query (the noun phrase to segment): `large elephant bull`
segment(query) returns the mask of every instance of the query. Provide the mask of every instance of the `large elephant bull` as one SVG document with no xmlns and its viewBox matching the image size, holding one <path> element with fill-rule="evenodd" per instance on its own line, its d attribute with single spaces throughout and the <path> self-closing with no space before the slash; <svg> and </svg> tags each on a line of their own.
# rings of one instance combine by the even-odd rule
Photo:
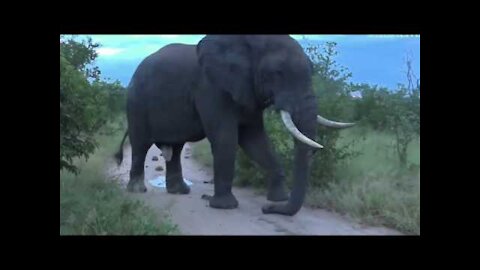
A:
<svg viewBox="0 0 480 270">
<path fill-rule="evenodd" d="M 318 115 L 316 100 L 312 87 L 313 65 L 300 45 L 288 35 L 208 35 L 196 45 L 170 44 L 144 59 L 136 70 L 128 87 L 127 115 L 128 121 L 128 133 L 132 149 L 132 160 L 128 190 L 134 192 L 145 192 L 144 175 L 144 163 L 147 151 L 154 144 L 170 156 L 166 158 L 166 188 L 169 193 L 188 194 L 190 189 L 183 180 L 180 155 L 185 142 L 195 142 L 207 137 L 211 145 L 214 163 L 214 195 L 209 198 L 209 205 L 214 208 L 230 209 L 238 207 L 238 202 L 232 193 L 232 185 L 237 144 L 241 147 L 248 156 L 269 172 L 269 186 L 267 199 L 271 201 L 288 201 L 284 204 L 265 205 L 262 212 L 293 215 L 301 208 L 305 197 L 310 164 L 314 150 L 323 147 L 311 139 L 315 137 L 317 123 L 336 128 L 350 127 L 354 124 L 330 121 Z M 286 191 L 284 171 L 277 160 L 264 128 L 262 113 L 271 104 L 278 111 L 286 127 L 296 139 L 294 153 L 294 185 L 289 197 Z M 122 145 L 116 158 L 122 161 Z"/>
</svg>

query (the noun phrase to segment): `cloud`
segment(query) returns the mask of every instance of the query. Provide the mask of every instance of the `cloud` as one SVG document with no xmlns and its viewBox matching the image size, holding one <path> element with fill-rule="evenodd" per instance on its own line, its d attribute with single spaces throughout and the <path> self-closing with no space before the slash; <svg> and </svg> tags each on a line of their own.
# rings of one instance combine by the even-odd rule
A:
<svg viewBox="0 0 480 270">
<path fill-rule="evenodd" d="M 345 34 L 333 35 L 327 34 L 329 35 L 290 35 L 294 38 L 301 42 L 314 42 L 312 43 L 320 42 L 324 42 L 331 41 L 336 42 L 339 44 L 366 44 L 386 42 L 396 41 L 402 39 L 419 40 L 420 35 L 410 35 L 388 34 Z"/>
<path fill-rule="evenodd" d="M 416 75 L 420 77 L 420 35 L 369 35 L 365 34 L 339 35 L 312 35 L 292 34 L 291 37 L 297 40 L 303 45 L 311 44 L 319 45 L 327 41 L 337 42 L 339 54 L 337 60 L 339 65 L 347 67 L 353 73 L 352 82 L 361 82 L 384 85 L 395 89 L 397 82 L 402 82 L 405 76 L 403 72 L 405 52 L 413 51 L 413 64 Z M 196 44 L 206 35 L 185 35 L 181 34 L 169 35 L 131 35 L 88 35 L 96 42 L 101 43 L 101 47 L 97 48 L 99 54 L 98 61 L 99 66 L 105 76 L 121 80 L 126 86 L 138 64 L 149 55 L 167 45 L 173 43 Z"/>
<path fill-rule="evenodd" d="M 402 34 L 369 34 L 371 35 L 367 35 L 367 37 L 372 38 L 379 38 L 388 39 L 405 38 L 419 38 L 420 36 L 420 35 Z"/>
<path fill-rule="evenodd" d="M 97 49 L 100 58 L 117 59 L 142 59 L 166 45 L 171 43 L 196 44 L 206 35 L 186 35 L 180 34 L 154 35 L 143 34 L 141 35 L 88 35 L 96 42 L 100 43 L 101 47 Z M 305 37 L 309 41 L 332 41 L 340 39 L 346 35 L 291 35 L 294 39 L 301 40 Z"/>
<path fill-rule="evenodd" d="M 181 35 L 176 35 L 173 34 L 169 35 L 159 35 L 159 37 L 170 39 L 175 39 L 179 37 Z"/>
<path fill-rule="evenodd" d="M 102 56 L 112 56 L 120 53 L 125 50 L 121 48 L 102 47 L 96 50 L 99 55 Z"/>
<path fill-rule="evenodd" d="M 289 36 L 297 40 L 304 40 L 304 39 L 312 41 L 336 41 L 344 38 L 349 35 L 330 35 L 332 34 L 324 35 L 304 35 L 294 34 Z"/>
<path fill-rule="evenodd" d="M 150 35 L 128 35 L 128 37 L 135 39 L 140 39 L 148 37 Z"/>
</svg>

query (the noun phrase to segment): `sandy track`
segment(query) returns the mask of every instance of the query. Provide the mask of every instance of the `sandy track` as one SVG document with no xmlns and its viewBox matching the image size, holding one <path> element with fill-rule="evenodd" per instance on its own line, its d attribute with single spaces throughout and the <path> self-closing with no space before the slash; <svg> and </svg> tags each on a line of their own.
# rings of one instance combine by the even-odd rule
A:
<svg viewBox="0 0 480 270">
<path fill-rule="evenodd" d="M 165 175 L 165 164 L 160 151 L 156 146 L 152 146 L 148 152 L 145 164 L 145 182 L 149 192 L 142 194 L 128 194 L 145 202 L 162 216 L 167 215 L 177 225 L 183 235 L 401 235 L 397 231 L 381 227 L 370 227 L 361 225 L 335 213 L 319 209 L 311 209 L 305 206 L 293 217 L 274 215 L 263 215 L 260 209 L 267 201 L 264 196 L 256 195 L 252 190 L 234 187 L 233 192 L 239 202 L 239 208 L 231 210 L 223 210 L 210 208 L 207 201 L 201 199 L 201 195 L 206 194 L 213 195 L 213 185 L 204 182 L 213 179 L 212 169 L 203 167 L 191 157 L 191 144 L 187 142 L 182 153 L 182 164 L 184 177 L 193 183 L 190 195 L 176 195 L 168 194 L 165 190 L 151 186 L 148 181 L 160 175 Z M 131 147 L 125 146 L 123 164 L 119 168 L 112 162 L 108 169 L 108 174 L 114 177 L 122 186 L 126 188 L 131 159 Z M 154 170 L 158 166 L 162 166 L 164 170 L 160 171 Z M 156 161 L 151 161 L 154 155 L 160 158 Z"/>
</svg>

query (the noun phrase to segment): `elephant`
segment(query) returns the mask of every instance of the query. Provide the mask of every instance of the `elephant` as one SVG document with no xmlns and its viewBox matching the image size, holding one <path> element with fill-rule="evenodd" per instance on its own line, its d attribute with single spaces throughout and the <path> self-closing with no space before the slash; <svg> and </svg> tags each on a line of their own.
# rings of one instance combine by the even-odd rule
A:
<svg viewBox="0 0 480 270">
<path fill-rule="evenodd" d="M 128 133 L 132 151 L 132 162 L 127 190 L 133 192 L 146 192 L 144 181 L 144 163 L 147 152 L 153 143 L 166 154 L 166 192 L 174 194 L 189 194 L 190 188 L 183 179 L 180 155 L 185 142 L 196 142 L 206 138 L 210 143 L 213 157 L 214 183 L 214 195 L 207 197 L 211 208 L 228 209 L 237 208 L 239 204 L 232 192 L 232 186 L 237 146 L 241 147 L 247 156 L 268 172 L 268 185 L 267 200 L 280 203 L 270 203 L 262 207 L 263 214 L 295 215 L 301 208 L 305 199 L 311 162 L 314 153 L 323 146 L 311 139 L 315 137 L 317 124 L 338 128 L 352 127 L 354 123 L 335 122 L 322 117 L 317 112 L 318 108 L 312 86 L 313 64 L 299 43 L 288 35 L 207 35 L 194 45 L 176 43 L 167 45 L 147 57 L 138 65 L 127 88 L 127 117 L 128 127 L 116 156 L 119 165 L 123 158 L 123 144 Z M 289 195 L 284 181 L 286 177 L 265 130 L 262 111 L 271 106 L 279 113 L 287 129 L 294 137 L 293 189 Z"/>
</svg>

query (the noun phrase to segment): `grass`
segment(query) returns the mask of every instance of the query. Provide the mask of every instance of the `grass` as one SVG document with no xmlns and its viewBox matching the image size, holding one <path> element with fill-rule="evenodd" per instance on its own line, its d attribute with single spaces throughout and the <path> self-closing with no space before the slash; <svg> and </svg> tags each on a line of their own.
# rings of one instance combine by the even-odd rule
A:
<svg viewBox="0 0 480 270">
<path fill-rule="evenodd" d="M 213 167 L 213 158 L 211 152 L 210 144 L 208 140 L 206 138 L 202 140 L 191 145 L 193 146 L 192 157 L 200 163 L 205 166 L 209 167 Z"/>
<path fill-rule="evenodd" d="M 115 153 L 123 135 L 123 130 L 111 135 L 99 135 L 98 140 L 101 147 L 87 160 L 79 159 L 75 160 L 81 170 L 77 176 L 67 172 L 60 172 L 60 235 L 164 235 L 177 233 L 178 229 L 165 217 L 159 218 L 153 210 L 140 201 L 128 198 L 122 189 L 112 181 L 108 181 L 104 172 L 106 162 Z"/>
<path fill-rule="evenodd" d="M 407 170 L 400 170 L 397 158 L 392 146 L 394 137 L 390 134 L 380 133 L 358 127 L 342 131 L 342 137 L 339 141 L 340 145 L 347 143 L 353 138 L 364 137 L 361 141 L 354 145 L 354 149 L 360 151 L 360 155 L 338 167 L 337 176 L 338 180 L 330 183 L 325 189 L 310 189 L 306 201 L 306 205 L 313 207 L 325 208 L 346 214 L 356 220 L 371 225 L 382 225 L 393 228 L 408 234 L 420 234 L 420 143 L 418 139 L 409 144 L 407 159 L 410 165 Z M 212 159 L 209 142 L 205 140 L 194 145 L 193 157 L 208 166 L 212 166 Z M 264 194 L 264 189 L 258 191 Z"/>
<path fill-rule="evenodd" d="M 383 225 L 397 229 L 408 234 L 420 234 L 420 143 L 418 139 L 409 144 L 407 159 L 409 163 L 408 169 L 399 169 L 398 159 L 391 145 L 394 137 L 388 134 L 359 129 L 344 130 L 339 144 L 346 143 L 354 137 L 364 136 L 364 140 L 353 147 L 363 153 L 339 167 L 337 172 L 338 180 L 330 183 L 326 189 L 316 189 L 311 191 L 306 199 L 309 206 L 331 209 L 345 214 L 371 225 Z"/>
</svg>

